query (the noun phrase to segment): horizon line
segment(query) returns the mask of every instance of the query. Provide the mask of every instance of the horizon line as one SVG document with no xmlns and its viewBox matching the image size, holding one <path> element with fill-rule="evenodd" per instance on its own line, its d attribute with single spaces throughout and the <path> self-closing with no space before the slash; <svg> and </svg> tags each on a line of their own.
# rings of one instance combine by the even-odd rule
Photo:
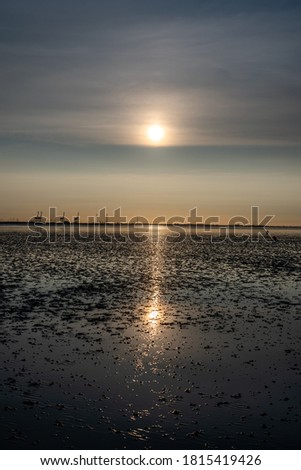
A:
<svg viewBox="0 0 301 470">
<path fill-rule="evenodd" d="M 132 223 L 125 223 L 103 222 L 72 222 L 68 221 L 62 222 L 47 222 L 43 223 L 39 222 L 21 221 L 0 221 L 0 226 L 8 226 L 15 225 L 43 227 L 52 226 L 120 226 L 137 226 L 138 228 L 142 226 L 148 227 L 151 226 L 160 226 L 165 227 L 169 226 L 192 227 L 204 228 L 205 227 L 220 228 L 233 227 L 242 229 L 245 228 L 252 228 L 273 229 L 278 228 L 301 229 L 301 225 L 270 225 L 266 226 L 262 225 L 242 224 L 209 224 L 195 223 L 197 224 L 189 223 L 144 223 L 140 222 Z"/>
</svg>

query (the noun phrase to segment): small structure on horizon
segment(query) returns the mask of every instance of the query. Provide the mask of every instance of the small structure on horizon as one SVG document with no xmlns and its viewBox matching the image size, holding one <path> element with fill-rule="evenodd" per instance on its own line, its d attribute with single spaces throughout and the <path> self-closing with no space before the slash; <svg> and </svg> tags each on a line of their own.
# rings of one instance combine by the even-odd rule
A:
<svg viewBox="0 0 301 470">
<path fill-rule="evenodd" d="M 65 216 L 65 212 L 63 212 L 63 215 L 58 217 L 56 221 L 56 223 L 66 224 L 70 224 L 70 223 L 69 219 Z"/>
<path fill-rule="evenodd" d="M 31 219 L 32 222 L 36 224 L 45 224 L 46 222 L 46 217 L 43 217 L 42 212 L 43 211 L 38 211 L 36 216 Z"/>
</svg>

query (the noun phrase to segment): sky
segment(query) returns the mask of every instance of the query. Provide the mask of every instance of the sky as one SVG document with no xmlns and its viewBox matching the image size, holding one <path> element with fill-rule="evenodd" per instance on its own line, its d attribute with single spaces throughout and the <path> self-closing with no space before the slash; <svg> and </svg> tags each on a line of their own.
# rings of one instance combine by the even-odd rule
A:
<svg viewBox="0 0 301 470">
<path fill-rule="evenodd" d="M 0 166 L 0 219 L 27 219 L 41 209 L 46 215 L 49 207 L 56 207 L 71 218 L 79 211 L 83 219 L 106 206 L 109 213 L 119 206 L 127 217 L 142 215 L 150 220 L 157 216 L 185 216 L 195 206 L 203 217 L 218 216 L 223 224 L 236 215 L 250 216 L 250 206 L 259 206 L 262 214 L 275 214 L 274 224 L 301 225 L 300 209 L 301 141 L 301 6 L 299 1 L 249 1 L 153 0 L 149 2 L 137 0 L 2 0 L 0 4 Z M 148 128 L 156 123 L 164 130 L 164 139 L 155 145 L 148 137 Z"/>
</svg>

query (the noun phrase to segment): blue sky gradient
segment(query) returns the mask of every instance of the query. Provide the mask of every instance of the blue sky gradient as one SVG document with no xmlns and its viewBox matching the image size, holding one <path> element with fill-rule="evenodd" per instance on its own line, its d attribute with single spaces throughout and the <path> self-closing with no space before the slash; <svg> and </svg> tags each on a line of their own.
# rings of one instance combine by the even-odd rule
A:
<svg viewBox="0 0 301 470">
<path fill-rule="evenodd" d="M 138 210 L 146 216 L 162 211 L 172 215 L 201 204 L 206 212 L 220 215 L 223 221 L 233 213 L 248 213 L 250 205 L 259 205 L 276 214 L 276 223 L 300 224 L 300 191 L 297 180 L 300 175 L 301 121 L 301 53 L 300 3 L 289 1 L 237 2 L 156 0 L 148 3 L 136 0 L 4 1 L 0 4 L 0 103 L 1 218 L 27 218 L 40 209 L 56 204 L 71 214 L 78 208 L 85 217 L 103 205 L 125 206 L 131 214 Z M 147 138 L 147 127 L 158 122 L 166 132 L 161 146 L 153 147 Z M 153 195 L 152 185 L 158 189 Z M 247 188 L 242 199 L 243 187 Z"/>
</svg>

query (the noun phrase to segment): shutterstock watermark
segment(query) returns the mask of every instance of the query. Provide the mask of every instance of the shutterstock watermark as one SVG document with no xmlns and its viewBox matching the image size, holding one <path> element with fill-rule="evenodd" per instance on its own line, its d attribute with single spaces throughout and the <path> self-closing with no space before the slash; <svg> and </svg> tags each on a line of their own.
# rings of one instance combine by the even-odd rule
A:
<svg viewBox="0 0 301 470">
<path fill-rule="evenodd" d="M 70 243 L 74 241 L 80 243 L 91 243 L 97 241 L 105 243 L 119 242 L 121 243 L 129 241 L 136 243 L 154 242 L 164 235 L 165 242 L 179 243 L 188 238 L 194 242 L 199 243 L 209 239 L 211 243 L 222 243 L 227 240 L 234 243 L 257 242 L 261 239 L 269 241 L 276 241 L 276 237 L 269 232 L 268 227 L 275 215 L 260 216 L 259 206 L 251 206 L 249 219 L 241 215 L 236 215 L 230 218 L 227 224 L 220 224 L 220 216 L 210 216 L 205 218 L 199 214 L 196 207 L 189 210 L 187 216 L 176 215 L 168 218 L 162 214 L 150 221 L 144 216 L 136 216 L 129 219 L 123 214 L 120 207 L 115 209 L 112 215 L 108 215 L 106 208 L 100 209 L 96 216 L 89 216 L 86 221 L 82 221 L 79 214 L 70 219 L 64 215 L 58 215 L 56 207 L 50 207 L 48 217 L 44 217 L 41 212 L 30 219 L 27 224 L 30 232 L 27 238 L 27 243 L 55 243 L 59 242 Z"/>
</svg>

